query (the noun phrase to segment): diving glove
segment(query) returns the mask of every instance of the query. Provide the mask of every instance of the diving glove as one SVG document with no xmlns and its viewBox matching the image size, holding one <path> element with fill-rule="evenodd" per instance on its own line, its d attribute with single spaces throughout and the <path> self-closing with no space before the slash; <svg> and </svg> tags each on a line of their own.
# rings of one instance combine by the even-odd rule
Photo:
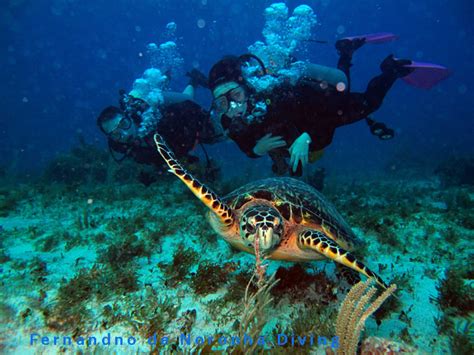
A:
<svg viewBox="0 0 474 355">
<path fill-rule="evenodd" d="M 303 171 L 308 163 L 309 145 L 311 142 L 311 138 L 308 133 L 305 132 L 299 136 L 293 143 L 289 149 L 290 155 L 290 165 L 292 168 L 292 172 L 296 172 L 300 161 Z"/>
</svg>

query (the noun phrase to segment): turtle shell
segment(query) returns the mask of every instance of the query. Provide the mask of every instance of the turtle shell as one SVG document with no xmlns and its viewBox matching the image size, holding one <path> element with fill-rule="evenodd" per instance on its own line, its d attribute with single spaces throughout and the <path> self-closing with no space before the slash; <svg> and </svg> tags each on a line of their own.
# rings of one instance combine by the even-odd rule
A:
<svg viewBox="0 0 474 355">
<path fill-rule="evenodd" d="M 234 210 L 239 210 L 246 204 L 255 200 L 265 200 L 271 203 L 280 213 L 285 220 L 291 225 L 303 225 L 314 228 L 319 226 L 323 228 L 325 232 L 337 242 L 353 246 L 360 245 L 360 241 L 343 218 L 336 209 L 333 204 L 326 200 L 324 196 L 311 186 L 293 178 L 270 178 L 248 183 L 227 195 L 222 199 Z"/>
</svg>

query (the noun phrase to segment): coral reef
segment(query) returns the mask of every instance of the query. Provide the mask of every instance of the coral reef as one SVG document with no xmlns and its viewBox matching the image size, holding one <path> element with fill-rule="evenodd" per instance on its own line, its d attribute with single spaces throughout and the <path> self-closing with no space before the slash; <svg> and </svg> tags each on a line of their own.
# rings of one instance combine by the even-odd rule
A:
<svg viewBox="0 0 474 355">
<path fill-rule="evenodd" d="M 439 294 L 437 300 L 438 303 L 443 310 L 449 314 L 464 316 L 474 313 L 474 297 L 472 293 L 472 289 L 470 285 L 465 282 L 468 280 L 472 283 L 473 279 L 473 272 L 466 266 L 452 266 L 445 271 L 444 279 L 441 279 L 437 287 Z"/>
<path fill-rule="evenodd" d="M 474 185 L 474 158 L 464 157 L 451 157 L 441 162 L 434 172 L 439 177 L 442 187 L 445 188 L 452 186 L 469 185 Z"/>
<path fill-rule="evenodd" d="M 113 270 L 120 270 L 127 266 L 134 258 L 141 257 L 149 257 L 151 252 L 150 253 L 150 248 L 148 248 L 144 241 L 140 240 L 137 236 L 128 234 L 129 236 L 124 238 L 122 240 L 110 245 L 105 252 L 102 253 L 100 259 L 99 257 L 99 262 L 105 263 L 109 265 Z"/>
<path fill-rule="evenodd" d="M 386 299 L 394 293 L 396 289 L 396 285 L 392 285 L 374 300 L 372 299 L 376 293 L 377 289 L 371 286 L 373 280 L 369 279 L 365 282 L 360 282 L 352 287 L 341 306 L 337 319 L 336 326 L 336 334 L 339 338 L 340 347 L 337 351 L 338 354 L 349 354 L 356 353 L 361 332 L 364 328 L 365 322 L 381 305 Z"/>
<path fill-rule="evenodd" d="M 0 189 L 0 217 L 7 217 L 10 213 L 14 212 L 17 207 L 19 202 L 27 197 L 31 193 L 26 186 L 20 186 L 16 185 L 12 187 L 5 184 Z"/>
<path fill-rule="evenodd" d="M 417 354 L 418 350 L 405 344 L 390 340 L 376 337 L 369 337 L 363 341 L 361 348 L 361 354 L 365 355 L 372 354 L 397 354 L 401 353 L 406 354 Z"/>
<path fill-rule="evenodd" d="M 64 185 L 26 185 L 8 189 L 16 204 L 0 222 L 0 255 L 3 270 L 1 282 L 19 286 L 24 292 L 17 296 L 4 289 L 0 293 L 4 299 L 5 316 L 10 320 L 3 327 L 15 327 L 21 331 L 46 329 L 50 332 L 75 337 L 104 332 L 135 334 L 139 337 L 168 335 L 174 337 L 182 331 L 192 334 L 216 335 L 216 329 L 226 335 L 237 335 L 241 326 L 258 329 L 267 337 L 274 338 L 279 333 L 298 335 L 312 333 L 333 337 L 338 305 L 347 286 L 332 275 L 333 266 L 327 263 L 294 264 L 271 261 L 269 266 L 278 281 L 261 299 L 274 299 L 264 307 L 261 319 L 243 323 L 242 316 L 255 310 L 250 297 L 260 292 L 258 282 L 251 282 L 255 261 L 252 256 L 233 250 L 213 232 L 204 218 L 205 210 L 181 185 L 165 177 L 159 177 L 160 183 L 145 187 L 137 183 L 77 185 L 73 190 Z M 471 351 L 472 301 L 468 293 L 473 274 L 466 268 L 468 255 L 454 250 L 467 250 L 470 230 L 462 220 L 468 219 L 472 203 L 466 197 L 473 192 L 465 186 L 439 190 L 432 182 L 423 184 L 377 181 L 335 183 L 332 176 L 325 183 L 325 193 L 345 216 L 366 245 L 354 252 L 358 255 L 364 254 L 364 261 L 384 278 L 399 286 L 398 298 L 389 297 L 365 324 L 365 334 L 384 338 L 381 342 L 365 341 L 373 348 L 395 348 L 393 341 L 408 343 L 421 349 L 432 348 L 437 352 Z M 186 346 L 172 341 L 168 345 L 147 347 L 148 351 L 188 351 L 204 349 L 242 353 L 242 348 L 219 344 L 215 339 L 211 344 Z M 316 344 L 285 344 L 278 346 L 269 342 L 264 349 L 278 353 L 304 353 L 322 351 Z M 236 180 L 219 184 L 221 190 L 231 189 L 242 183 Z M 447 209 L 432 206 L 431 202 L 444 202 Z M 398 240 L 393 243 L 386 237 L 389 233 Z M 403 343 L 400 349 L 411 349 Z M 435 316 L 426 318 L 427 311 Z"/>
<path fill-rule="evenodd" d="M 296 264 L 288 268 L 279 267 L 275 277 L 281 281 L 276 286 L 272 288 L 272 294 L 277 300 L 283 297 L 287 298 L 292 302 L 299 300 L 305 300 L 314 304 L 327 305 L 337 300 L 334 290 L 337 290 L 337 285 L 327 277 L 324 272 L 319 272 L 315 274 L 310 274 L 303 268 L 301 264 Z"/>
<path fill-rule="evenodd" d="M 87 144 L 82 140 L 79 145 L 73 148 L 69 154 L 62 154 L 48 163 L 43 175 L 43 179 L 44 183 L 59 182 L 71 185 L 99 183 L 105 182 L 107 177 L 107 163 L 109 159 L 108 154 L 105 150 L 100 149 L 93 145 Z"/>
<path fill-rule="evenodd" d="M 216 292 L 219 288 L 225 285 L 229 280 L 229 275 L 231 271 L 224 266 L 206 261 L 201 261 L 198 269 L 196 273 L 193 277 L 190 284 L 191 287 L 197 295 L 205 295 Z"/>
<path fill-rule="evenodd" d="M 166 284 L 171 287 L 175 287 L 187 279 L 189 275 L 191 268 L 198 262 L 199 258 L 199 254 L 195 251 L 189 248 L 185 248 L 181 246 L 174 252 L 173 257 L 172 263 L 168 264 L 164 263 L 159 263 L 158 265 L 162 270 L 166 278 Z"/>
</svg>

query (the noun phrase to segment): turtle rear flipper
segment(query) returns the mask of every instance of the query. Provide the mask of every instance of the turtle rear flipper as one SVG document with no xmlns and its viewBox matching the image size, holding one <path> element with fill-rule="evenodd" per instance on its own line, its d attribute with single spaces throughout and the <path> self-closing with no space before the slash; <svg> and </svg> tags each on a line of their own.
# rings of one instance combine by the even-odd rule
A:
<svg viewBox="0 0 474 355">
<path fill-rule="evenodd" d="M 323 255 L 336 262 L 346 266 L 370 278 L 374 278 L 376 282 L 384 288 L 389 288 L 380 277 L 356 259 L 354 255 L 342 248 L 330 238 L 320 231 L 309 229 L 305 229 L 299 233 L 297 238 L 298 246 L 302 249 L 308 249 L 313 250 Z"/>
</svg>

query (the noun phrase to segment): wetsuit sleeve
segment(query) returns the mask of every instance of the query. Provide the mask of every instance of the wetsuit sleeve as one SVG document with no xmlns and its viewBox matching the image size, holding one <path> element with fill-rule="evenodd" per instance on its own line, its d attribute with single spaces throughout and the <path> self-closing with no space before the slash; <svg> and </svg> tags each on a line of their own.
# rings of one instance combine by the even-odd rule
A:
<svg viewBox="0 0 474 355">
<path fill-rule="evenodd" d="M 202 127 L 201 131 L 199 135 L 199 140 L 201 143 L 208 144 L 213 144 L 222 141 L 222 134 L 219 135 L 216 131 L 216 130 L 213 124 L 212 124 L 210 112 L 208 112 L 204 110 L 202 110 L 202 117 L 201 115 L 202 123 Z"/>
<path fill-rule="evenodd" d="M 223 116 L 221 121 L 224 129 L 228 131 L 228 136 L 237 144 L 241 151 L 251 158 L 256 158 L 261 157 L 253 152 L 253 149 L 255 146 L 259 137 L 263 136 L 261 128 L 254 124 L 249 126 L 240 121 L 236 120 L 234 121 L 229 119 L 225 116 Z"/>
<path fill-rule="evenodd" d="M 335 127 L 321 125 L 317 130 L 310 129 L 306 132 L 311 136 L 311 142 L 309 146 L 309 152 L 316 152 L 321 150 L 330 145 L 333 139 L 334 134 L 335 130 Z"/>
<path fill-rule="evenodd" d="M 236 142 L 242 152 L 246 154 L 248 157 L 253 158 L 259 158 L 260 156 L 254 153 L 253 150 L 257 142 L 257 140 L 253 135 L 248 132 L 242 131 L 238 132 L 234 132 L 229 134 L 229 137 Z"/>
<path fill-rule="evenodd" d="M 178 158 L 185 156 L 194 149 L 199 139 L 203 129 L 204 122 L 208 117 L 207 115 L 198 104 L 189 100 L 169 105 L 163 108 L 162 115 L 157 128 L 158 133 L 161 134 L 174 153 Z"/>
</svg>

